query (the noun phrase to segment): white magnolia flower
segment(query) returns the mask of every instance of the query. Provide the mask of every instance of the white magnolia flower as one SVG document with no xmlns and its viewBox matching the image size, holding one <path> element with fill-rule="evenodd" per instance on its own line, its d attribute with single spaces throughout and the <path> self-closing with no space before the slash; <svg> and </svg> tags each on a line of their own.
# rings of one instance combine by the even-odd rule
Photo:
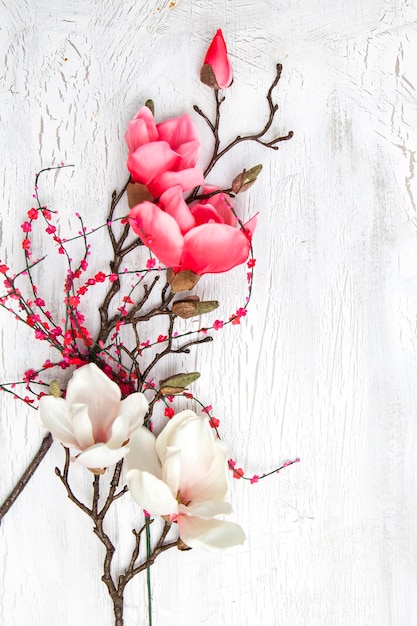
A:
<svg viewBox="0 0 417 626">
<path fill-rule="evenodd" d="M 180 538 L 190 547 L 202 547 L 212 552 L 243 543 L 245 539 L 245 535 L 241 527 L 235 523 L 214 519 L 216 515 L 232 513 L 231 504 L 225 501 L 228 489 L 227 451 L 225 445 L 216 439 L 207 419 L 196 415 L 193 411 L 187 410 L 174 416 L 157 438 L 146 428 L 142 427 L 132 435 L 129 452 L 126 458 L 128 467 L 127 480 L 132 497 L 140 506 L 152 515 L 167 516 L 170 521 L 178 523 Z"/>
<path fill-rule="evenodd" d="M 90 363 L 76 370 L 68 383 L 65 399 L 52 396 L 42 396 L 39 406 L 39 416 L 41 424 L 51 432 L 53 437 L 68 447 L 73 447 L 82 451 L 76 458 L 77 462 L 89 468 L 105 468 L 119 461 L 128 451 L 126 444 L 133 432 L 142 426 L 148 407 L 146 399 L 142 393 L 133 393 L 122 401 L 120 388 L 94 364 Z"/>
</svg>

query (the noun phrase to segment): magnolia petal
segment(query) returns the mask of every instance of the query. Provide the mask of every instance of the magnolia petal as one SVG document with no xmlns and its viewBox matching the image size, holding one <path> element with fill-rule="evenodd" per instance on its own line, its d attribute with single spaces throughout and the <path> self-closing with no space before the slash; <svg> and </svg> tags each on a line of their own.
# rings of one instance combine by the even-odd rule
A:
<svg viewBox="0 0 417 626">
<path fill-rule="evenodd" d="M 183 245 L 183 237 L 179 227 L 174 218 L 163 211 L 155 204 L 145 201 L 132 208 L 129 214 L 129 221 L 131 226 L 134 231 L 148 248 L 153 252 L 158 259 L 169 267 L 175 267 L 179 265 L 182 253 Z"/>
<path fill-rule="evenodd" d="M 227 473 L 223 449 L 218 447 L 208 421 L 205 417 L 197 416 L 193 411 L 185 411 L 174 416 L 157 439 L 156 446 L 158 454 L 164 468 L 169 450 L 175 448 L 181 451 L 181 473 L 179 483 L 182 502 L 189 502 L 195 499 L 222 500 L 226 494 L 227 486 L 225 479 L 217 468 L 219 464 L 216 459 L 223 457 L 223 474 Z M 218 481 L 216 488 L 213 488 L 213 481 Z"/>
<path fill-rule="evenodd" d="M 90 419 L 87 405 L 83 404 L 73 404 L 70 408 L 70 413 L 75 437 L 78 443 L 77 447 L 82 450 L 84 450 L 96 443 L 93 436 L 93 427 Z"/>
<path fill-rule="evenodd" d="M 160 204 L 165 211 L 174 218 L 183 234 L 195 226 L 196 222 L 190 210 L 183 197 L 181 186 L 177 185 L 166 190 L 160 197 Z"/>
<path fill-rule="evenodd" d="M 258 214 L 255 214 L 252 218 L 245 223 L 244 226 L 246 230 L 250 234 L 250 238 L 253 235 L 257 224 L 257 220 Z"/>
<path fill-rule="evenodd" d="M 126 477 L 130 492 L 132 497 L 139 506 L 147 511 L 152 515 L 169 515 L 178 513 L 178 503 L 167 484 L 152 474 L 145 471 L 141 471 L 136 469 L 128 470 Z"/>
<path fill-rule="evenodd" d="M 236 227 L 237 223 L 237 219 L 235 215 L 232 210 L 233 204 L 231 197 L 225 193 L 217 193 L 207 199 L 204 199 L 199 202 L 202 204 L 210 204 L 217 212 L 222 218 L 225 223 L 231 226 Z M 208 186 L 203 189 L 203 194 L 210 193 L 218 188 L 214 187 Z"/>
<path fill-rule="evenodd" d="M 196 417 L 195 411 L 190 410 L 184 410 L 174 415 L 170 421 L 165 426 L 159 435 L 156 440 L 156 451 L 161 462 L 163 462 L 166 454 L 166 449 L 169 447 L 173 447 L 173 441 L 177 430 L 180 426 L 188 421 L 188 420 Z"/>
<path fill-rule="evenodd" d="M 143 421 L 148 409 L 148 403 L 144 395 L 140 392 L 136 392 L 131 394 L 121 401 L 119 407 L 119 415 L 128 417 L 129 429 L 129 434 L 143 424 Z"/>
<path fill-rule="evenodd" d="M 238 545 L 242 545 L 246 538 L 242 528 L 236 523 L 212 519 L 208 520 L 184 515 L 180 515 L 177 520 L 181 539 L 192 548 L 202 548 L 214 552 Z"/>
<path fill-rule="evenodd" d="M 84 451 L 76 457 L 76 462 L 88 468 L 106 468 L 117 463 L 120 460 L 127 454 L 128 450 L 126 446 L 110 449 L 107 444 L 99 443 Z"/>
<path fill-rule="evenodd" d="M 207 52 L 203 63 L 210 65 L 213 71 L 219 88 L 221 89 L 229 87 L 233 80 L 232 73 L 232 67 L 227 54 L 227 50 L 221 29 L 218 29 Z"/>
<path fill-rule="evenodd" d="M 204 224 L 189 231 L 184 237 L 184 248 L 181 263 L 181 268 L 190 270 L 197 274 L 225 272 L 240 264 L 245 262 L 248 257 L 251 243 L 241 230 L 224 224 Z"/>
<path fill-rule="evenodd" d="M 229 514 L 233 511 L 230 503 L 222 501 L 218 502 L 214 501 L 202 501 L 194 500 L 188 505 L 179 504 L 179 513 L 183 513 L 187 515 L 206 519 L 210 519 L 218 515 Z"/>
<path fill-rule="evenodd" d="M 227 494 L 228 490 L 228 480 L 229 472 L 226 458 L 227 452 L 227 448 L 220 441 L 215 441 L 215 448 L 210 467 L 203 472 L 195 473 L 188 478 L 184 477 L 181 482 L 187 480 L 187 499 L 193 502 L 198 501 L 223 501 Z"/>
<path fill-rule="evenodd" d="M 219 223 L 219 224 L 224 223 L 223 219 L 212 205 L 199 203 L 192 206 L 190 210 L 194 218 L 197 225 L 205 224 L 210 222 Z"/>
<path fill-rule="evenodd" d="M 158 131 L 157 131 L 153 116 L 149 108 L 143 105 L 134 118 L 129 122 L 125 136 L 125 139 L 128 146 L 129 152 L 133 152 L 140 146 L 146 143 L 157 141 L 158 137 Z"/>
<path fill-rule="evenodd" d="M 198 135 L 196 127 L 193 121 L 189 115 L 187 114 L 180 117 L 169 119 L 157 125 L 157 129 L 160 141 L 165 141 L 169 143 L 173 150 L 177 150 L 182 144 L 194 141 L 198 141 Z"/>
<path fill-rule="evenodd" d="M 156 450 L 156 437 L 145 427 L 141 427 L 131 435 L 129 442 L 129 452 L 126 457 L 126 461 L 128 470 L 132 469 L 136 469 L 149 472 L 159 478 L 161 477 L 161 465 Z"/>
<path fill-rule="evenodd" d="M 51 396 L 44 396 L 40 398 L 38 416 L 41 425 L 51 432 L 52 436 L 66 446 L 78 447 L 77 441 L 74 435 L 73 428 L 68 416 L 66 402 L 63 398 L 59 398 Z"/>
<path fill-rule="evenodd" d="M 182 191 L 187 191 L 204 183 L 203 171 L 200 168 L 191 168 L 185 169 L 178 171 L 166 171 L 162 173 L 148 184 L 149 190 L 155 198 L 160 196 L 165 191 L 171 187 L 177 185 L 181 186 Z"/>
<path fill-rule="evenodd" d="M 129 438 L 130 433 L 129 430 L 129 417 L 126 415 L 119 415 L 113 422 L 111 426 L 111 434 L 106 444 L 110 449 L 120 448 Z"/>
<path fill-rule="evenodd" d="M 94 442 L 106 442 L 109 436 L 109 428 L 118 413 L 121 394 L 119 387 L 94 364 L 90 363 L 76 370 L 68 383 L 66 396 L 67 406 L 70 407 L 74 404 L 83 404 L 87 405 L 89 418 L 92 423 Z"/>
<path fill-rule="evenodd" d="M 197 140 L 187 142 L 181 145 L 176 148 L 176 152 L 181 156 L 181 164 L 180 169 L 184 169 L 189 168 L 195 166 L 198 160 L 200 151 L 200 142 Z"/>
<path fill-rule="evenodd" d="M 131 172 L 134 182 L 140 182 L 146 184 L 153 195 L 151 184 L 152 181 L 168 170 L 175 170 L 180 163 L 181 157 L 175 152 L 171 148 L 167 142 L 163 141 L 156 141 L 151 143 L 145 144 L 136 149 L 135 152 L 129 154 L 127 162 L 127 169 Z"/>
<path fill-rule="evenodd" d="M 182 492 L 178 494 L 180 490 L 181 462 L 181 451 L 175 448 L 167 447 L 166 453 L 162 469 L 162 480 L 169 486 L 172 493 L 177 494 L 181 497 L 183 496 Z"/>
</svg>

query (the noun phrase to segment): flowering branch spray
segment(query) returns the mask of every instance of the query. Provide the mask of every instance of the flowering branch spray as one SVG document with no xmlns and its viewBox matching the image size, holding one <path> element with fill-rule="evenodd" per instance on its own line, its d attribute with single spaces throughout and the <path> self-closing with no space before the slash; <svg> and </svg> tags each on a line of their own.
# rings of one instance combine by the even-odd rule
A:
<svg viewBox="0 0 417 626">
<path fill-rule="evenodd" d="M 56 439 L 65 447 L 64 467 L 54 469 L 70 500 L 93 521 L 93 531 L 105 548 L 102 579 L 111 597 L 116 626 L 123 625 L 124 590 L 133 577 L 150 567 L 161 553 L 176 546 L 180 551 L 200 547 L 212 551 L 242 544 L 246 537 L 240 525 L 218 518 L 233 511 L 227 499 L 229 469 L 234 477 L 254 482 L 281 469 L 247 478 L 231 458 L 218 430 L 219 422 L 210 408 L 191 394 L 188 388 L 201 375 L 197 372 L 177 372 L 157 381 L 162 361 L 168 356 L 190 352 L 193 347 L 213 340 L 213 333 L 228 324 L 240 324 L 251 298 L 254 262 L 252 243 L 257 215 L 243 224 L 234 208 L 234 198 L 254 184 L 261 171 L 261 164 L 239 173 L 226 190 L 209 185 L 205 179 L 219 161 L 241 142 L 253 141 L 273 150 L 293 136 L 293 132 L 267 139 L 278 109 L 272 95 L 281 77 L 282 66 L 277 64 L 276 75 L 267 92 L 268 118 L 263 128 L 251 135 L 237 135 L 228 145 L 222 145 L 220 132 L 223 91 L 232 84 L 232 69 L 221 30 L 217 31 L 205 57 L 199 78 L 214 91 L 214 121 L 195 105 L 194 110 L 206 122 L 213 136 L 213 151 L 204 171 L 197 167 L 200 145 L 195 124 L 188 114 L 155 124 L 153 103 L 149 100 L 129 123 L 126 132 L 129 178 L 120 192 L 113 193 L 105 224 L 113 253 L 108 269 L 89 276 L 90 234 L 77 213 L 81 228 L 78 234 L 66 240 L 58 235 L 54 212 L 40 203 L 38 182 L 42 173 L 63 167 L 45 169 L 36 176 L 34 196 L 38 205 L 30 209 L 22 226 L 25 269 L 14 275 L 4 263 L 0 265 L 6 291 L 0 298 L 0 305 L 32 329 L 37 340 L 47 342 L 56 354 L 55 360 L 47 360 L 41 368 L 26 370 L 21 381 L 1 384 L 1 389 L 37 409 L 40 423 L 49 431 L 30 465 L 0 509 L 0 520 L 9 510 Z M 201 301 L 197 294 L 189 294 L 204 274 L 225 272 L 247 263 L 248 297 L 226 320 L 216 319 L 206 327 L 178 332 L 175 321 L 202 317 L 220 307 L 216 300 Z M 31 234 L 40 223 L 67 264 L 64 286 L 64 315 L 62 320 L 51 314 L 36 284 L 36 271 L 46 257 L 35 259 Z M 133 531 L 134 541 L 129 564 L 116 576 L 112 568 L 116 542 L 105 528 L 106 517 L 115 502 L 128 492 L 144 513 L 144 521 Z M 99 330 L 94 336 L 88 329 L 82 304 L 96 285 L 104 283 L 107 289 L 99 309 Z M 77 497 L 71 485 L 70 475 L 84 467 L 93 473 L 91 499 Z M 167 421 L 157 437 L 152 433 L 155 408 L 160 406 Z M 63 371 L 76 367 L 64 390 L 49 370 Z M 74 240 L 81 240 L 85 250 L 75 265 L 68 248 Z M 172 407 L 176 397 L 185 397 L 199 413 L 188 408 L 176 413 Z M 165 322 L 166 329 L 156 336 L 146 336 L 147 323 Z M 143 269 L 137 269 L 137 250 L 146 246 L 150 254 Z M 150 527 L 157 515 L 162 518 L 157 536 L 151 538 Z M 30 296 L 23 295 L 19 286 L 22 276 L 28 279 Z M 117 215 L 117 208 L 127 196 L 129 214 Z"/>
</svg>

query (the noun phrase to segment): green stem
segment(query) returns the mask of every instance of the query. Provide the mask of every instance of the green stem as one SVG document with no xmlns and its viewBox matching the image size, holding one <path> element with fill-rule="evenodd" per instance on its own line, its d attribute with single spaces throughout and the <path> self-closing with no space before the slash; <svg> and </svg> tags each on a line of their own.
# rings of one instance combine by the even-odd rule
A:
<svg viewBox="0 0 417 626">
<path fill-rule="evenodd" d="M 148 607 L 148 626 L 152 626 L 152 605 L 151 584 L 151 580 L 150 565 L 147 568 L 147 585 Z M 151 546 L 150 527 L 147 524 L 146 531 L 146 548 L 147 560 L 151 555 L 152 551 Z"/>
</svg>

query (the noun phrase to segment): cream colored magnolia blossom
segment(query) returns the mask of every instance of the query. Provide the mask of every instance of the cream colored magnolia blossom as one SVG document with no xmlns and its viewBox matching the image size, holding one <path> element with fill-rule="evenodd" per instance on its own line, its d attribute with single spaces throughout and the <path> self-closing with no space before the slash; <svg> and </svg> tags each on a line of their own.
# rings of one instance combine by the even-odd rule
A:
<svg viewBox="0 0 417 626">
<path fill-rule="evenodd" d="M 152 515 L 166 516 L 170 521 L 178 523 L 180 537 L 186 545 L 193 548 L 200 547 L 210 551 L 216 551 L 244 543 L 245 535 L 240 525 L 214 518 L 219 515 L 232 513 L 231 505 L 225 499 L 228 489 L 227 449 L 223 443 L 216 439 L 206 417 L 197 416 L 193 411 L 187 410 L 174 416 L 157 438 L 145 427 L 140 428 L 131 437 L 130 450 L 126 458 L 128 467 L 127 480 L 131 495 L 140 506 Z"/>
<path fill-rule="evenodd" d="M 133 393 L 122 401 L 119 386 L 94 364 L 90 363 L 76 370 L 67 385 L 66 398 L 42 396 L 39 406 L 39 418 L 42 425 L 51 432 L 54 438 L 60 441 L 64 446 L 78 449 L 82 452 L 75 457 L 76 462 L 88 468 L 105 468 L 116 463 L 126 455 L 129 449 L 126 444 L 133 432 L 142 426 L 148 406 L 145 396 L 141 393 Z"/>
</svg>

